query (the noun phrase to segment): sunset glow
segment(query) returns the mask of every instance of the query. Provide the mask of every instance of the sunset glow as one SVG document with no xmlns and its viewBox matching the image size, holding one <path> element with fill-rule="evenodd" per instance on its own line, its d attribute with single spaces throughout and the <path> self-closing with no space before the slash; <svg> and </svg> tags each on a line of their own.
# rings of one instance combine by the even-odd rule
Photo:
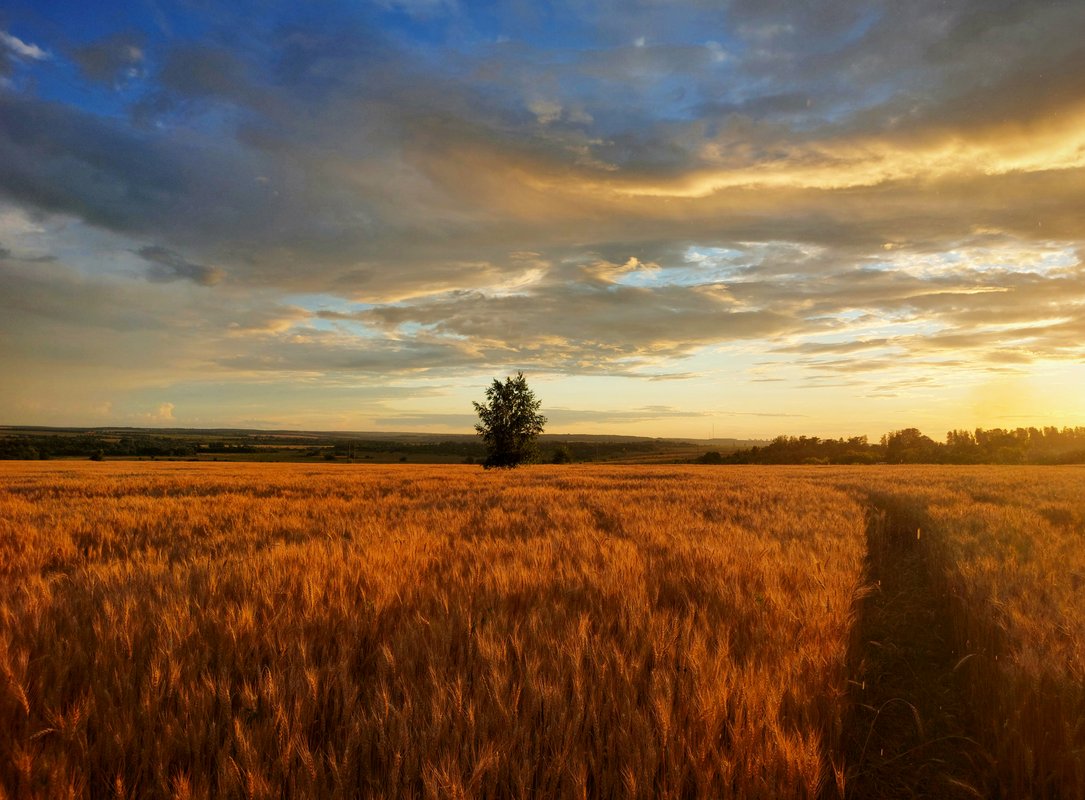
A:
<svg viewBox="0 0 1085 800">
<path fill-rule="evenodd" d="M 291 3 L 9 4 L 0 14 L 0 369 L 0 424 L 472 432 L 474 401 L 493 377 L 525 372 L 556 432 L 691 437 L 846 436 L 915 426 L 938 440 L 951 428 L 1085 425 L 1085 45 L 1085 3 L 974 1 L 792 3 L 474 3 L 458 0 Z"/>
</svg>

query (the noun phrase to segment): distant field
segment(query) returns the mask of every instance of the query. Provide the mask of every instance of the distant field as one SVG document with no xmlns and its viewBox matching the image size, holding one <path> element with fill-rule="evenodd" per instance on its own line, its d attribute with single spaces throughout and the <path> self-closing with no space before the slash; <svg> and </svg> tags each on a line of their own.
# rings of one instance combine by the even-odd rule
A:
<svg viewBox="0 0 1085 800">
<path fill-rule="evenodd" d="M 943 796 L 1071 797 L 1085 795 L 1085 599 L 1085 471 L 1068 468 L 900 468 L 536 467 L 500 474 L 467 466 L 0 462 L 0 797 L 760 797 L 911 796 L 919 786 Z M 893 678 L 908 671 L 937 678 L 939 695 Z"/>
</svg>

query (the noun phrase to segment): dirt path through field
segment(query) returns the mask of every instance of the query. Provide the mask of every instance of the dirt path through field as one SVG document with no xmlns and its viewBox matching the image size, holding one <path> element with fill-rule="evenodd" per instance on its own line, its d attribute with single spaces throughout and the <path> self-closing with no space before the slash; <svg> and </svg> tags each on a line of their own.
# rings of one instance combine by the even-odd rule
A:
<svg viewBox="0 0 1085 800">
<path fill-rule="evenodd" d="M 869 513 L 867 573 L 874 590 L 861 604 L 857 638 L 851 664 L 854 683 L 852 687 L 853 712 L 844 734 L 844 755 L 847 772 L 847 796 L 854 798 L 971 798 L 992 796 L 989 760 L 970 734 L 970 713 L 962 697 L 955 667 L 962 656 L 955 651 L 946 599 L 934 587 L 918 523 L 903 512 L 875 504 Z"/>
</svg>

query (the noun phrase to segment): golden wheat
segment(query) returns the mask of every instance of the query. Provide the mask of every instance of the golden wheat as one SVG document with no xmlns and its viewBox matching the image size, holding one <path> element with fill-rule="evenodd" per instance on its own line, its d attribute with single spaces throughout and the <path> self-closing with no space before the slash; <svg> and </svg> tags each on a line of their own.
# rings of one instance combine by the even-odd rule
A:
<svg viewBox="0 0 1085 800">
<path fill-rule="evenodd" d="M 688 468 L 541 468 L 495 475 L 468 468 L 56 463 L 0 466 L 0 785 L 12 797 L 542 797 L 811 797 L 842 768 L 833 762 L 846 702 L 846 652 L 863 551 L 863 510 L 848 494 L 766 470 L 717 472 Z"/>
<path fill-rule="evenodd" d="M 847 672 L 862 571 L 866 507 L 875 506 L 914 526 L 956 631 L 960 675 L 990 759 L 990 785 L 1013 797 L 1085 797 L 1085 471 L 1071 468 L 799 468 L 563 467 L 490 474 L 472 468 L 47 462 L 0 465 L 0 797 L 808 797 L 847 790 L 840 733 L 848 713 Z"/>
<path fill-rule="evenodd" d="M 906 467 L 838 472 L 822 477 L 829 485 L 851 491 L 909 521 L 923 541 L 936 583 L 947 598 L 959 655 L 957 670 L 976 719 L 976 730 L 989 754 L 993 782 L 1003 797 L 1059 798 L 1085 797 L 1085 469 L 1077 467 Z"/>
</svg>

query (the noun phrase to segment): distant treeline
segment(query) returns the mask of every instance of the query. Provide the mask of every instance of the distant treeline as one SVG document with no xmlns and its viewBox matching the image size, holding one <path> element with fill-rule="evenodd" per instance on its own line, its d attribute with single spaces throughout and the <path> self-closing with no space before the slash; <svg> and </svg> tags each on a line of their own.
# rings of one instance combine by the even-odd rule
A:
<svg viewBox="0 0 1085 800">
<path fill-rule="evenodd" d="M 871 443 L 866 436 L 833 439 L 805 436 L 779 436 L 767 445 L 738 450 L 731 453 L 708 452 L 697 460 L 702 463 L 751 464 L 868 464 L 881 463 L 904 464 L 928 463 L 935 464 L 1064 464 L 1085 462 L 1085 427 L 1031 428 L 958 430 L 948 431 L 945 442 L 937 442 L 913 427 L 884 434 L 878 443 Z"/>
<path fill-rule="evenodd" d="M 302 441 L 305 445 L 290 439 L 272 440 L 256 437 L 227 440 L 210 439 L 202 440 L 188 436 L 160 436 L 141 434 L 120 437 L 90 433 L 24 434 L 20 433 L 0 438 L 0 459 L 39 459 L 85 457 L 134 458 L 193 458 L 201 456 L 251 456 L 257 454 L 288 453 L 298 459 L 320 457 L 327 459 L 359 458 L 378 453 L 410 453 L 414 454 L 478 456 L 483 453 L 482 447 L 470 441 L 450 442 L 405 443 L 392 441 L 338 440 L 323 442 Z"/>
<path fill-rule="evenodd" d="M 204 459 L 221 457 L 233 460 L 365 460 L 458 461 L 473 463 L 484 458 L 485 448 L 477 438 L 467 437 L 441 441 L 401 441 L 393 439 L 372 440 L 339 437 L 315 440 L 311 437 L 244 435 L 215 436 L 192 433 L 165 435 L 137 432 L 123 434 L 58 429 L 54 432 L 13 431 L 7 435 L 0 435 L 0 460 L 33 460 L 57 458 L 129 458 Z M 558 441 L 540 442 L 538 460 L 549 463 L 561 463 L 618 459 L 654 453 L 668 446 L 655 441 Z"/>
<path fill-rule="evenodd" d="M 89 434 L 64 434 L 26 435 L 20 434 L 0 438 L 0 459 L 24 459 L 29 460 L 101 455 L 120 457 L 191 457 L 199 453 L 199 444 L 172 437 L 141 436 L 116 438 Z M 229 452 L 239 452 L 230 448 Z"/>
<path fill-rule="evenodd" d="M 481 442 L 471 437 L 426 441 L 379 440 L 336 436 L 304 436 L 199 432 L 160 433 L 139 431 L 109 432 L 67 429 L 10 430 L 0 434 L 0 459 L 101 458 L 136 458 L 319 461 L 415 461 L 477 463 L 485 453 Z M 1085 427 L 950 430 L 944 442 L 936 442 L 913 427 L 886 434 L 876 443 L 864 436 L 830 439 L 808 436 L 780 436 L 765 445 L 739 449 L 722 448 L 703 454 L 697 461 L 712 464 L 863 464 L 888 463 L 981 464 L 1052 464 L 1085 463 Z M 600 439 L 581 441 L 559 440 L 540 441 L 538 460 L 547 463 L 637 460 L 654 454 L 682 462 L 697 452 L 695 443 L 680 444 L 685 452 L 675 452 L 677 443 L 659 440 L 608 441 Z"/>
</svg>

